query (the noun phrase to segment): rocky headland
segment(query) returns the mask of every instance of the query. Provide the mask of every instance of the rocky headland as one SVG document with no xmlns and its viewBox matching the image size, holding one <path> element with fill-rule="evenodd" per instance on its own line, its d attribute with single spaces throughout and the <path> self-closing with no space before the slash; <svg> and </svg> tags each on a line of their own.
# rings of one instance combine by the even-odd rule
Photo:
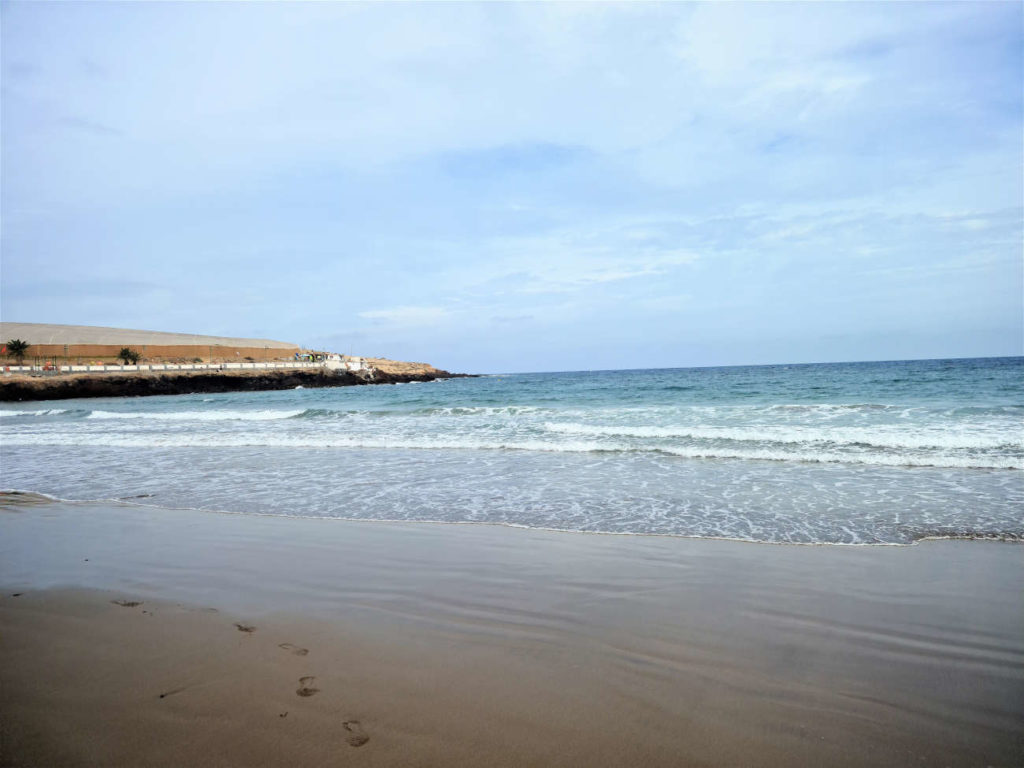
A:
<svg viewBox="0 0 1024 768">
<path fill-rule="evenodd" d="M 324 369 L 242 370 L 48 374 L 30 375 L 9 374 L 0 376 L 0 401 L 24 401 L 103 397 L 112 397 L 293 389 L 297 387 L 314 388 L 398 383 L 463 377 L 467 374 L 454 374 L 423 364 L 380 360 L 367 371 L 336 371 Z"/>
</svg>

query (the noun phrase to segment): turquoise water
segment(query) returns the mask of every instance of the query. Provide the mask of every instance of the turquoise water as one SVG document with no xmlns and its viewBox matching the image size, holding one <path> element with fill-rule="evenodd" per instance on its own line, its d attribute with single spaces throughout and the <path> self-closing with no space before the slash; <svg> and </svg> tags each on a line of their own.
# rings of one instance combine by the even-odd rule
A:
<svg viewBox="0 0 1024 768">
<path fill-rule="evenodd" d="M 417 384 L 271 392 L 6 404 L 0 412 L 1 485 L 74 499 L 135 497 L 133 503 L 248 513 L 417 521 L 496 523 L 577 531 L 721 537 L 780 543 L 905 544 L 930 535 L 1024 538 L 1024 358 L 986 359 L 505 375 Z"/>
</svg>

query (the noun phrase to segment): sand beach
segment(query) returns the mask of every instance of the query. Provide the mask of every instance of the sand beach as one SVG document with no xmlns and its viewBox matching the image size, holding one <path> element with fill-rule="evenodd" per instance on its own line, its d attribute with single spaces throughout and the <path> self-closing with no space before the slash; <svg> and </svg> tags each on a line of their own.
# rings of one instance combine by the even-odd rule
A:
<svg viewBox="0 0 1024 768">
<path fill-rule="evenodd" d="M 0 515 L 0 761 L 5 765 L 355 765 L 378 766 L 1021 765 L 1024 749 L 1024 547 L 1007 542 L 927 541 L 911 547 L 786 546 L 670 537 L 585 535 L 489 526 L 406 524 L 222 514 L 107 502 L 71 503 L 7 494 Z"/>
</svg>

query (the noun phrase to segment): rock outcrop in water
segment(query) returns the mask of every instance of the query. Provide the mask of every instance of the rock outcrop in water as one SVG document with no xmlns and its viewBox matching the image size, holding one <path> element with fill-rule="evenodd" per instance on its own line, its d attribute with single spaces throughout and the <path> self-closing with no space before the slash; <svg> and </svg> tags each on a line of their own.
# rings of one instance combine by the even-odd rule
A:
<svg viewBox="0 0 1024 768">
<path fill-rule="evenodd" d="M 297 387 L 317 388 L 375 384 L 388 384 L 462 377 L 467 374 L 452 374 L 443 370 L 417 364 L 400 364 L 417 366 L 409 372 L 396 372 L 385 367 L 356 372 L 300 369 L 290 370 L 250 370 L 192 371 L 141 373 L 89 373 L 46 375 L 7 375 L 0 377 L 0 401 L 50 400 L 76 398 L 111 397 L 293 389 Z"/>
</svg>

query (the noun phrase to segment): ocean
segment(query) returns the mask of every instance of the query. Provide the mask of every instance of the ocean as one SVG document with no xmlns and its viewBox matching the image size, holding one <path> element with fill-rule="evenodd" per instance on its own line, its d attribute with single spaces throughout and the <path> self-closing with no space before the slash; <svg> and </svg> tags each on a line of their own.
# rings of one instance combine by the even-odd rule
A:
<svg viewBox="0 0 1024 768">
<path fill-rule="evenodd" d="M 118 499 L 125 504 L 248 514 L 518 526 L 580 532 L 722 538 L 782 544 L 906 545 L 931 536 L 1024 540 L 1024 357 L 1009 358 L 517 374 L 406 384 L 263 392 L 14 403 L 0 405 L 0 487 L 72 500 Z"/>
</svg>

